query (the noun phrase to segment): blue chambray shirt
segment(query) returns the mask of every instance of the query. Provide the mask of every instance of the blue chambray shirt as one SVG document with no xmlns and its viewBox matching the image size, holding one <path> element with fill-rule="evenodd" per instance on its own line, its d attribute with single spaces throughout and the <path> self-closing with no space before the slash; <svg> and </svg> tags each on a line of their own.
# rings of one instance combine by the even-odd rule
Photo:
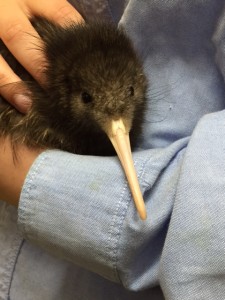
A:
<svg viewBox="0 0 225 300">
<path fill-rule="evenodd" d="M 80 299 L 84 300 L 119 299 L 127 300 L 140 299 L 162 300 L 225 299 L 225 199 L 225 111 L 225 89 L 224 84 L 225 66 L 225 3 L 221 0 L 173 0 L 87 1 L 73 1 L 78 10 L 87 18 L 113 19 L 126 29 L 143 61 L 146 74 L 149 80 L 148 103 L 142 142 L 133 155 L 149 218 L 144 222 L 139 219 L 118 159 L 75 155 L 55 150 L 45 152 L 38 157 L 27 176 L 20 199 L 19 210 L 0 202 L 0 299 L 23 300 Z"/>
</svg>

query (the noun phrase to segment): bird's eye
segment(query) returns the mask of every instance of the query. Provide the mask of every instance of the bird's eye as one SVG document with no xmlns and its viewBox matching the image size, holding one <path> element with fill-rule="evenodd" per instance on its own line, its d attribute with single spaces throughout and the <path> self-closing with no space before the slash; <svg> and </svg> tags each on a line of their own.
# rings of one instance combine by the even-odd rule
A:
<svg viewBox="0 0 225 300">
<path fill-rule="evenodd" d="M 134 90 L 133 86 L 130 86 L 128 89 L 129 96 L 134 96 Z"/>
<path fill-rule="evenodd" d="M 81 98 L 82 100 L 85 104 L 88 103 L 92 102 L 92 97 L 89 93 L 85 92 L 82 92 L 81 94 Z"/>
</svg>

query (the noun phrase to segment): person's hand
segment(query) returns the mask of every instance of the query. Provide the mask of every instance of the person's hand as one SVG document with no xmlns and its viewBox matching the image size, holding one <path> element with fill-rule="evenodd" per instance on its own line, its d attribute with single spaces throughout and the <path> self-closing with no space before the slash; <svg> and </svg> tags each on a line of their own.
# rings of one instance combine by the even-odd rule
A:
<svg viewBox="0 0 225 300">
<path fill-rule="evenodd" d="M 30 22 L 31 17 L 35 15 L 41 15 L 62 24 L 69 20 L 77 22 L 81 22 L 83 17 L 65 0 L 0 0 L 0 38 L 15 57 L 36 80 L 41 84 L 42 76 L 42 68 L 44 64 L 44 58 L 39 50 L 37 50 L 41 45 L 41 40 Z M 0 94 L 19 110 L 22 112 L 26 112 L 30 106 L 30 99 L 26 96 L 18 94 L 12 89 L 3 88 L 3 86 L 11 83 L 20 81 L 20 79 L 8 65 L 0 54 Z"/>
<path fill-rule="evenodd" d="M 30 168 L 34 161 L 37 157 L 43 150 L 38 149 L 32 150 L 24 146 L 20 145 L 16 148 L 16 157 L 13 156 L 12 146 L 9 138 L 3 139 L 5 138 L 0 138 L 0 196 L 0 200 L 6 201 L 8 203 L 13 205 L 18 206 L 19 199 L 23 184 L 27 174 Z"/>
</svg>

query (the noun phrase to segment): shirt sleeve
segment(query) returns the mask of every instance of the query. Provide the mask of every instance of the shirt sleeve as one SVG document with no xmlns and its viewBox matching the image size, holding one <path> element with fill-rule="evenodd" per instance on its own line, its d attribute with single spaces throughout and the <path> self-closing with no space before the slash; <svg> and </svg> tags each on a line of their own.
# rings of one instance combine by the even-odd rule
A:
<svg viewBox="0 0 225 300">
<path fill-rule="evenodd" d="M 143 151 L 135 154 L 134 158 L 148 213 L 147 221 L 142 221 L 137 214 L 126 180 L 117 158 L 90 157 L 75 155 L 59 151 L 47 151 L 40 155 L 33 165 L 26 179 L 22 192 L 19 207 L 19 227 L 25 238 L 37 244 L 56 255 L 97 273 L 108 279 L 118 282 L 122 281 L 125 286 L 131 286 L 140 275 L 146 277 L 142 284 L 144 286 L 149 284 L 149 275 L 155 282 L 157 278 L 157 267 L 154 271 L 158 252 L 163 245 L 163 241 L 166 233 L 166 224 L 170 214 L 183 150 L 187 143 L 186 138 L 161 151 Z M 156 199 L 161 199 L 160 209 L 159 211 Z M 153 242 L 157 246 L 153 248 L 149 247 Z M 141 267 L 144 263 L 145 267 Z"/>
</svg>

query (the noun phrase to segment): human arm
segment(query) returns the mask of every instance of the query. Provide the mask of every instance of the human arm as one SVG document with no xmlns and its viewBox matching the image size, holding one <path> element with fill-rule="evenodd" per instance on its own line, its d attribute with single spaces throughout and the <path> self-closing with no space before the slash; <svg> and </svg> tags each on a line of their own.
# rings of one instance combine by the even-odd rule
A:
<svg viewBox="0 0 225 300">
<path fill-rule="evenodd" d="M 0 199 L 3 199 L 10 204 L 15 205 L 13 206 L 18 206 L 19 199 L 23 184 L 26 176 L 31 166 L 36 158 L 42 151 L 38 149 L 31 150 L 24 146 L 18 145 L 15 152 L 14 151 L 11 143 L 9 138 L 0 138 L 0 179 L 1 177 L 0 184 Z"/>
<path fill-rule="evenodd" d="M 142 221 L 138 215 L 128 188 L 126 180 L 117 157 L 112 158 L 81 156 L 54 150 L 43 152 L 36 160 L 30 170 L 25 182 L 22 192 L 19 205 L 19 216 L 18 220 L 19 228 L 24 237 L 33 243 L 37 244 L 47 251 L 81 266 L 111 280 L 122 283 L 129 288 L 136 283 L 140 275 L 148 274 L 140 285 L 142 288 L 157 280 L 157 272 L 153 271 L 151 266 L 156 259 L 156 245 L 159 252 L 163 245 L 167 227 L 166 222 L 171 212 L 175 188 L 179 173 L 179 169 L 188 139 L 184 139 L 161 151 L 155 150 L 136 153 L 134 157 L 141 188 L 144 194 L 148 217 L 146 221 Z M 159 211 L 157 203 L 162 198 Z M 138 266 L 148 265 L 148 269 Z M 155 246 L 151 248 L 151 239 Z M 155 181 L 161 186 L 160 191 Z M 160 219 L 161 226 L 157 226 Z M 166 171 L 162 174 L 164 167 Z"/>
</svg>

